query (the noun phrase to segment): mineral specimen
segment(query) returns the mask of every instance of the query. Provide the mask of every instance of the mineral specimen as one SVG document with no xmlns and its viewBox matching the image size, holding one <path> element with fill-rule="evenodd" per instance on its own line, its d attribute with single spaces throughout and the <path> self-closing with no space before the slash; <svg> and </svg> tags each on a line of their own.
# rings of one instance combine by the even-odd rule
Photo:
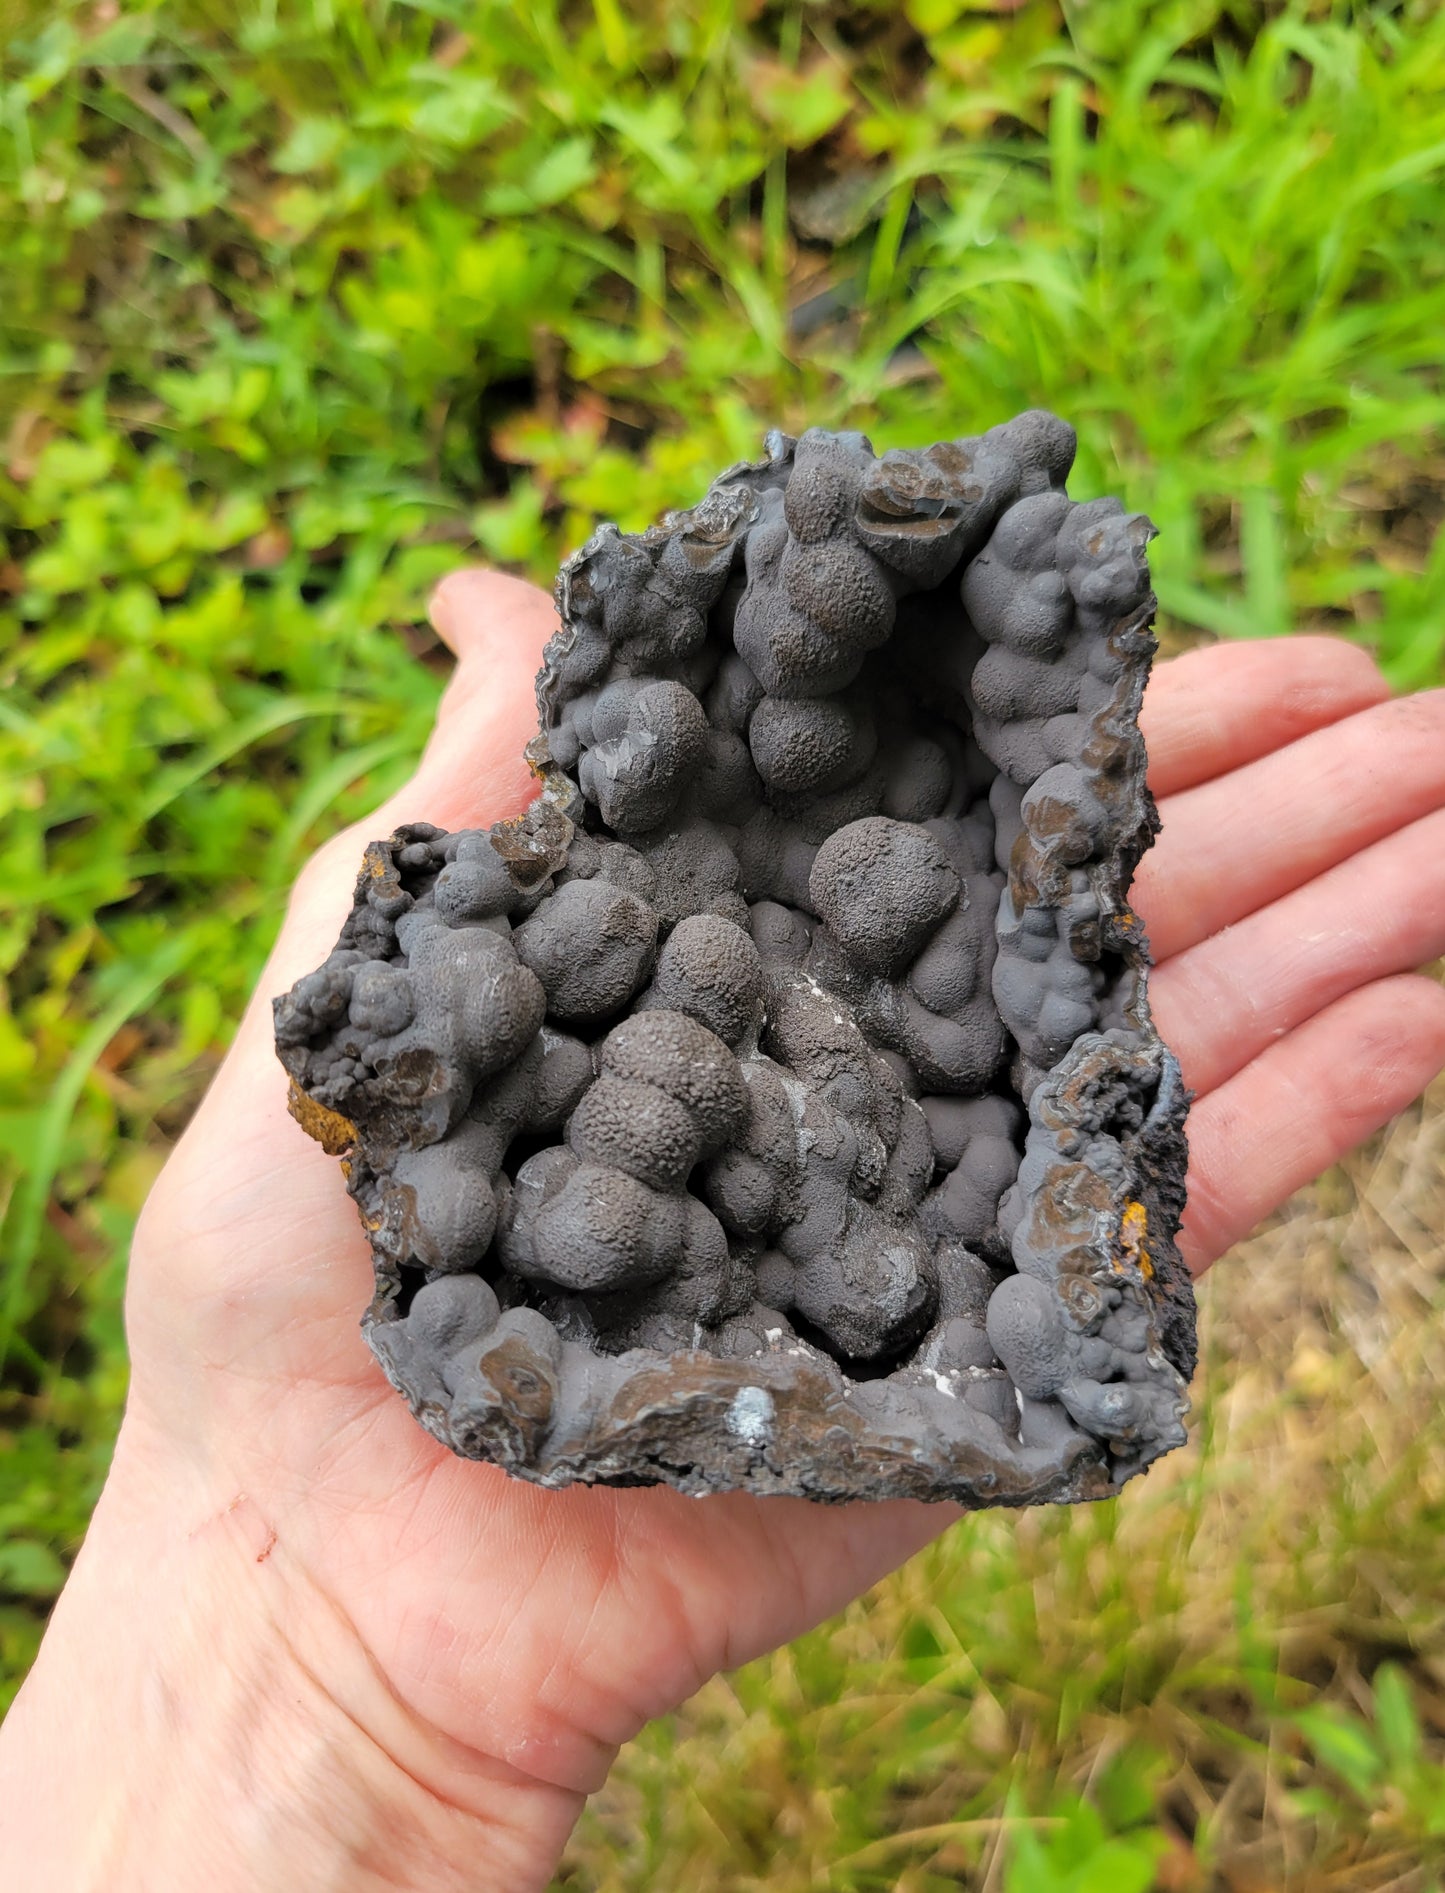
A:
<svg viewBox="0 0 1445 1893">
<path fill-rule="evenodd" d="M 770 436 L 766 460 L 725 472 L 698 505 L 634 536 L 603 525 L 559 575 L 560 622 L 538 679 L 537 798 L 522 817 L 458 834 L 418 822 L 369 847 L 338 948 L 276 1005 L 277 1039 L 300 1123 L 341 1156 L 375 1254 L 376 1292 L 363 1324 L 380 1363 L 424 1426 L 455 1451 L 549 1486 L 585 1481 L 845 1499 L 901 1495 L 1009 1505 L 1103 1497 L 1179 1442 L 1194 1354 L 1193 1298 L 1174 1241 L 1183 1203 L 1185 1089 L 1148 1015 L 1146 944 L 1126 890 L 1156 827 L 1137 716 L 1153 648 L 1146 518 L 1065 495 L 1075 439 L 1063 421 L 1035 411 L 975 438 L 877 456 L 861 434 Z"/>
</svg>

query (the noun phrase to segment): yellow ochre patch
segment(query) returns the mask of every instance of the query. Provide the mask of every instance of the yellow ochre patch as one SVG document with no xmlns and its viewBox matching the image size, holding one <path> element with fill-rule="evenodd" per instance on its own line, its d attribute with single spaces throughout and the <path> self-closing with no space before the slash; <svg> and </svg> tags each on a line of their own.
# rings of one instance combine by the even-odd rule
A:
<svg viewBox="0 0 1445 1893">
<path fill-rule="evenodd" d="M 1147 1210 L 1142 1202 L 1130 1200 L 1126 1205 L 1120 1224 L 1120 1242 L 1125 1258 L 1134 1262 L 1145 1280 L 1152 1278 L 1154 1272 L 1146 1242 L 1148 1223 Z"/>
<path fill-rule="evenodd" d="M 288 1111 L 306 1133 L 319 1142 L 328 1155 L 341 1156 L 355 1143 L 357 1134 L 355 1125 L 339 1113 L 314 1101 L 292 1079 L 288 1095 Z"/>
</svg>

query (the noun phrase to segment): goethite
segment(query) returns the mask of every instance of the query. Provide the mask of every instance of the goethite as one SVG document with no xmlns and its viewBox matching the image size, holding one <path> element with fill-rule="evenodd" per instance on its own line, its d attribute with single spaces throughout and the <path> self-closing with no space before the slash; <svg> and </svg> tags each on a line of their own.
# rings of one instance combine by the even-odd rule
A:
<svg viewBox="0 0 1445 1893">
<path fill-rule="evenodd" d="M 276 1004 L 277 1040 L 299 1122 L 345 1162 L 375 1257 L 376 1291 L 363 1325 L 377 1359 L 423 1425 L 453 1450 L 549 1486 L 584 1481 L 851 1499 L 902 1495 L 983 1505 L 1101 1498 L 1180 1442 L 1195 1351 L 1193 1294 L 1174 1242 L 1184 1198 L 1186 1091 L 1146 1003 L 1147 947 L 1126 891 L 1157 826 L 1137 717 L 1154 645 L 1145 517 L 1065 496 L 1075 435 L 1055 416 L 1033 411 L 975 438 L 877 456 L 860 434 L 771 435 L 765 460 L 723 473 L 698 505 L 634 536 L 603 525 L 558 577 L 560 622 L 538 679 L 537 798 L 520 818 L 454 834 L 418 822 L 369 847 L 337 949 Z"/>
</svg>

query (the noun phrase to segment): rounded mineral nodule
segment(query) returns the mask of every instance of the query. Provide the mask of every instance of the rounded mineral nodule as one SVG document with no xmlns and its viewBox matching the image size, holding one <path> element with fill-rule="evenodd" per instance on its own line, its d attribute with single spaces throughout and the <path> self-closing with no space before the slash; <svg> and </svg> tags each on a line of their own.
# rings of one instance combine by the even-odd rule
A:
<svg viewBox="0 0 1445 1893">
<path fill-rule="evenodd" d="M 689 1492 L 741 1489 L 834 1501 L 899 1495 L 1009 1505 L 1103 1497 L 1179 1442 L 1194 1359 L 1194 1301 L 1174 1242 L 1183 1205 L 1185 1090 L 1148 1014 L 1147 951 L 1126 899 L 1134 865 L 1157 829 L 1137 716 L 1153 650 L 1146 518 L 1066 495 L 1073 430 L 1037 411 L 977 436 L 879 456 L 861 433 L 770 436 L 767 459 L 723 473 L 698 504 L 635 536 L 602 526 L 558 577 L 560 626 L 538 679 L 537 801 L 518 819 L 452 836 L 420 820 L 369 848 L 337 950 L 276 1003 L 277 1043 L 301 1124 L 339 1152 L 374 1251 L 377 1289 L 363 1324 L 381 1366 L 429 1430 L 455 1450 L 543 1484 L 667 1482 Z"/>
</svg>

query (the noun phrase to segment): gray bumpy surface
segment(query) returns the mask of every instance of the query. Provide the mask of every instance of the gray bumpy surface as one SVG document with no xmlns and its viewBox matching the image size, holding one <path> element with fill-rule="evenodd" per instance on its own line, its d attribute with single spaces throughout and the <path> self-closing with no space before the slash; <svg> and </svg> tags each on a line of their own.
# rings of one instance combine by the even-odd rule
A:
<svg viewBox="0 0 1445 1893">
<path fill-rule="evenodd" d="M 364 1326 L 381 1364 L 424 1426 L 454 1450 L 551 1486 L 580 1480 L 845 1498 L 903 1495 L 985 1505 L 1100 1498 L 1181 1440 L 1194 1348 L 1194 1301 L 1174 1241 L 1183 1204 L 1185 1091 L 1147 1011 L 1147 948 L 1126 891 L 1156 827 L 1137 715 L 1154 645 L 1144 517 L 1065 495 L 1073 430 L 1036 411 L 976 438 L 876 456 L 864 436 L 811 430 L 720 476 L 700 504 L 634 537 L 604 525 L 560 574 L 560 628 L 539 676 L 538 800 L 492 830 L 446 833 L 420 822 L 369 848 L 337 950 L 276 1005 L 277 1040 L 300 1123 L 341 1156 L 375 1253 L 377 1286 Z"/>
</svg>

